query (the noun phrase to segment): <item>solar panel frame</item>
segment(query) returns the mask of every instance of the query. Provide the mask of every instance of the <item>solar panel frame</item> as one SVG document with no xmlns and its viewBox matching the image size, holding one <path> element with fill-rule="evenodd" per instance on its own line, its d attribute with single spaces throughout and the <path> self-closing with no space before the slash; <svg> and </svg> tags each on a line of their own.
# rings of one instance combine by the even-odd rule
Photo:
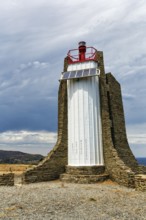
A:
<svg viewBox="0 0 146 220">
<path fill-rule="evenodd" d="M 100 70 L 96 68 L 89 68 L 87 69 L 80 70 L 74 71 L 76 70 L 72 71 L 67 71 L 62 73 L 61 80 L 64 80 L 75 79 L 89 77 L 95 76 L 100 74 Z"/>
</svg>

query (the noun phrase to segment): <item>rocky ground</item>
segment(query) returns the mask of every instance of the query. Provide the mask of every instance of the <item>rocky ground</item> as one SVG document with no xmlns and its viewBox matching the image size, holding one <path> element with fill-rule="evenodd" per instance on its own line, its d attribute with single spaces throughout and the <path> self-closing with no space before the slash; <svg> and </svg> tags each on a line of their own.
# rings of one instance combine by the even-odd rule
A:
<svg viewBox="0 0 146 220">
<path fill-rule="evenodd" d="M 0 220 L 7 220 L 11 219 L 16 220 L 58 220 L 124 220 L 146 220 L 146 192 L 138 192 L 133 189 L 128 189 L 124 187 L 118 185 L 109 181 L 104 183 L 87 185 L 71 184 L 63 184 L 59 181 L 50 181 L 52 182 L 40 183 L 26 185 L 10 187 L 0 187 Z"/>
</svg>

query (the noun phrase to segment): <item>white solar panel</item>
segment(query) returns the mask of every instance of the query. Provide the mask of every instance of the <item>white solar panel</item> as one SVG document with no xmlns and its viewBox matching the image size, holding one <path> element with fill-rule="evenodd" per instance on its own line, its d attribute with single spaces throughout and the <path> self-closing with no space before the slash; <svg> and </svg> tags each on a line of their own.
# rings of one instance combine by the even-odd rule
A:
<svg viewBox="0 0 146 220">
<path fill-rule="evenodd" d="M 70 74 L 70 78 L 75 78 L 76 74 L 76 71 L 71 71 Z"/>
<path fill-rule="evenodd" d="M 97 69 L 94 68 L 90 69 L 90 76 L 96 75 L 96 70 Z"/>
<path fill-rule="evenodd" d="M 62 79 L 68 79 L 69 77 L 69 73 L 71 72 L 64 72 L 63 75 Z"/>
<path fill-rule="evenodd" d="M 89 69 L 84 69 L 83 76 L 85 77 L 89 76 Z"/>
<path fill-rule="evenodd" d="M 98 75 L 100 74 L 100 70 L 95 68 L 90 68 L 92 69 L 88 69 L 73 71 L 63 72 L 61 78 L 61 80 L 67 80 L 74 79 L 78 78 L 89 77 L 93 76 Z"/>
</svg>

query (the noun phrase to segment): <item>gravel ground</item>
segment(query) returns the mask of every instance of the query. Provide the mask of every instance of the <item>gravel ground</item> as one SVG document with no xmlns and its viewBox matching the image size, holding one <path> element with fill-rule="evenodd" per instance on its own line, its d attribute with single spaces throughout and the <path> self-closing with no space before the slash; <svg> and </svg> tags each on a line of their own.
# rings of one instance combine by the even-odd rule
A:
<svg viewBox="0 0 146 220">
<path fill-rule="evenodd" d="M 10 219 L 17 220 L 59 220 L 119 220 L 146 220 L 146 192 L 140 192 L 120 186 L 109 181 L 104 183 L 87 185 L 81 184 L 63 184 L 59 181 L 50 181 L 52 182 L 29 184 L 31 185 L 26 185 L 10 187 L 0 187 L 0 220 L 6 220 Z"/>
</svg>

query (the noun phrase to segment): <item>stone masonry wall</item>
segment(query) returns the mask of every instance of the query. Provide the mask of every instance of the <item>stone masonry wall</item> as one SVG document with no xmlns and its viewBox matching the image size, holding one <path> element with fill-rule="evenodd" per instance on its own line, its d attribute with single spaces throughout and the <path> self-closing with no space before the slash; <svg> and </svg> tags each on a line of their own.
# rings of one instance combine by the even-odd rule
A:
<svg viewBox="0 0 146 220">
<path fill-rule="evenodd" d="M 107 82 L 109 86 L 109 100 L 108 100 L 110 108 L 109 115 L 110 113 L 110 118 L 112 121 L 112 135 L 114 146 L 116 149 L 119 156 L 123 161 L 125 165 L 129 167 L 135 172 L 137 172 L 138 167 L 138 163 L 135 158 L 129 146 L 127 139 L 125 126 L 125 122 L 123 106 L 122 101 L 121 90 L 120 85 L 113 76 L 111 73 L 107 74 L 106 75 Z"/>
<path fill-rule="evenodd" d="M 0 177 L 0 186 L 13 186 L 14 184 L 14 174 L 12 173 L 9 173 L 5 174 L 1 174 Z"/>
<path fill-rule="evenodd" d="M 141 174 L 145 174 L 146 176 L 146 166 L 142 165 L 139 165 L 138 168 L 138 173 Z"/>
<path fill-rule="evenodd" d="M 50 152 L 47 157 L 35 167 L 24 172 L 23 177 L 23 183 L 28 183 L 46 181 L 55 179 L 59 178 L 59 175 L 65 171 L 65 167 L 67 164 L 67 86 L 66 82 L 62 81 L 60 84 L 58 98 L 58 137 L 57 142 L 53 149 Z"/>
<path fill-rule="evenodd" d="M 139 191 L 146 191 L 146 175 L 136 175 L 135 178 L 135 188 Z"/>
<path fill-rule="evenodd" d="M 138 169 L 138 165 L 128 145 L 125 128 L 124 114 L 121 94 L 120 85 L 110 73 L 105 75 L 101 75 L 100 80 L 100 84 L 101 106 L 102 123 L 103 139 L 103 145 L 105 165 L 108 174 L 109 172 L 110 178 L 122 185 L 131 187 L 135 187 L 135 173 Z"/>
</svg>

